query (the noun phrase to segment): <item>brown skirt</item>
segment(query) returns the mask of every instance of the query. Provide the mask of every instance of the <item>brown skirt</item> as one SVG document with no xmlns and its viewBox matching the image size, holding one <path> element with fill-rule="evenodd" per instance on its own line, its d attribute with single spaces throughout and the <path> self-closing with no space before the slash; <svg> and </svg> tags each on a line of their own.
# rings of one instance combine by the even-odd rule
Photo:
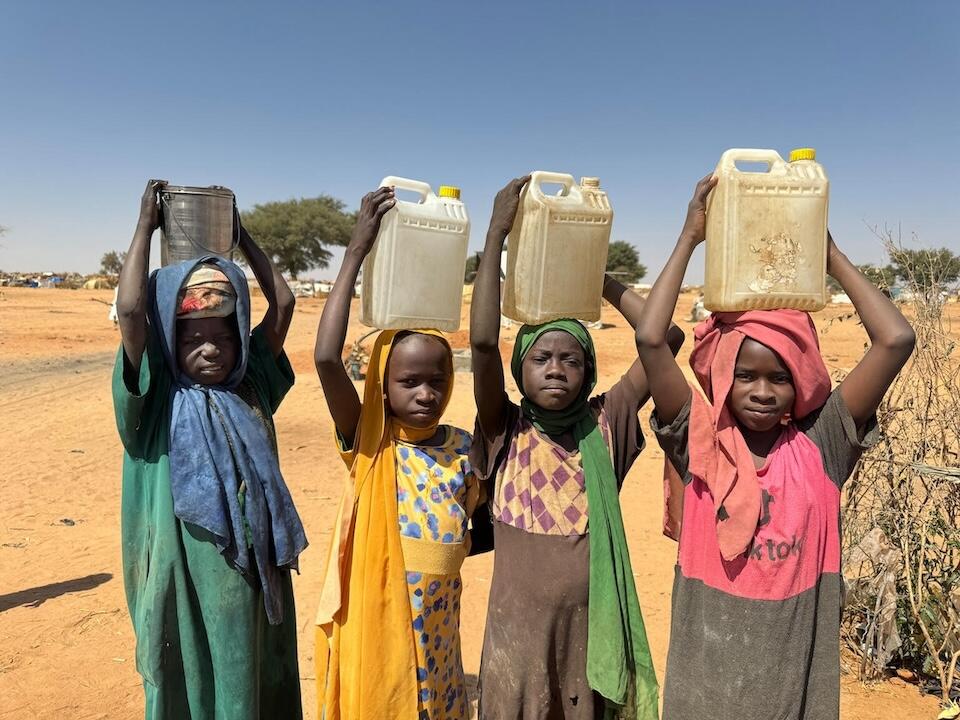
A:
<svg viewBox="0 0 960 720">
<path fill-rule="evenodd" d="M 589 536 L 564 536 L 529 533 L 494 520 L 495 557 L 479 680 L 479 720 L 592 720 L 603 717 L 604 701 L 590 689 L 586 677 L 589 581 Z"/>
</svg>

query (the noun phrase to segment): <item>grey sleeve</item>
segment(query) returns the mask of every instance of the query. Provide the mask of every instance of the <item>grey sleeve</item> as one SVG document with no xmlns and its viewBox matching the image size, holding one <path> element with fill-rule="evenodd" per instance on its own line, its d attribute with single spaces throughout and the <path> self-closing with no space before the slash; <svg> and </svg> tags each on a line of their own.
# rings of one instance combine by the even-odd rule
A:
<svg viewBox="0 0 960 720">
<path fill-rule="evenodd" d="M 838 388 L 833 391 L 825 404 L 817 411 L 798 422 L 798 427 L 817 447 L 820 451 L 825 471 L 837 486 L 841 487 L 850 475 L 856 463 L 864 451 L 876 443 L 879 438 L 876 415 L 872 416 L 862 428 L 858 429 L 840 393 Z"/>
<path fill-rule="evenodd" d="M 692 397 L 684 405 L 674 420 L 669 425 L 662 425 L 655 409 L 651 415 L 650 422 L 651 428 L 666 456 L 682 479 L 684 484 L 689 484 L 692 478 L 689 472 L 689 461 L 688 436 Z"/>
<path fill-rule="evenodd" d="M 645 441 L 638 417 L 638 394 L 628 376 L 624 375 L 611 389 L 590 401 L 596 406 L 602 409 L 608 424 L 612 448 L 613 463 L 618 485 L 621 486 L 629 470 L 644 447 Z"/>
</svg>

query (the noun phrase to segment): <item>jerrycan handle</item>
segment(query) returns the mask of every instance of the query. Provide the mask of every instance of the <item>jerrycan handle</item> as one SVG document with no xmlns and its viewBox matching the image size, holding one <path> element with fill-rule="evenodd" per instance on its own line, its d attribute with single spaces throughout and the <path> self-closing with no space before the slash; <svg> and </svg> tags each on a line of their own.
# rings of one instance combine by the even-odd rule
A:
<svg viewBox="0 0 960 720">
<path fill-rule="evenodd" d="M 420 194 L 422 203 L 426 201 L 428 197 L 434 195 L 431 187 L 428 183 L 395 176 L 387 176 L 380 182 L 380 187 L 394 186 L 399 189 L 408 190 Z M 405 201 L 397 199 L 400 203 Z"/>
<path fill-rule="evenodd" d="M 580 194 L 579 187 L 576 183 L 574 177 L 568 174 L 545 171 L 534 171 L 531 175 L 530 185 L 536 194 L 542 197 L 558 197 L 551 195 L 549 196 L 544 193 L 541 186 L 542 183 L 555 183 L 563 186 L 563 190 L 560 196 L 565 198 L 572 195 L 579 198 Z"/>
<path fill-rule="evenodd" d="M 769 167 L 768 172 L 786 165 L 783 159 L 775 150 L 769 149 L 729 149 L 723 153 L 720 160 L 719 167 L 726 170 L 730 170 L 740 172 L 736 167 L 736 162 L 740 161 L 745 162 L 767 163 Z"/>
</svg>

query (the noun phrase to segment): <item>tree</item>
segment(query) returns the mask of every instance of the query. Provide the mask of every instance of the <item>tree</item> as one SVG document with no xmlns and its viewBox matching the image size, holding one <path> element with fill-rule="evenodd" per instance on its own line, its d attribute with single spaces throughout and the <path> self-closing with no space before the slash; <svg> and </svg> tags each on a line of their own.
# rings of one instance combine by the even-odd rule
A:
<svg viewBox="0 0 960 720">
<path fill-rule="evenodd" d="M 635 247 L 626 241 L 613 241 L 609 245 L 606 267 L 606 271 L 613 274 L 620 281 L 629 284 L 637 282 L 646 275 L 647 268 L 639 262 L 639 256 Z"/>
<path fill-rule="evenodd" d="M 883 267 L 871 264 L 858 265 L 858 269 L 863 273 L 868 280 L 882 291 L 889 295 L 889 291 L 895 283 L 897 278 L 896 268 L 889 264 Z"/>
<path fill-rule="evenodd" d="M 279 269 L 295 278 L 314 267 L 326 268 L 331 257 L 328 246 L 347 246 L 357 216 L 344 210 L 345 205 L 342 201 L 326 195 L 316 197 L 254 205 L 254 209 L 241 213 L 244 226 L 257 243 L 274 261 Z"/>
<path fill-rule="evenodd" d="M 960 257 L 947 248 L 914 250 L 890 246 L 889 252 L 896 277 L 916 286 L 918 291 L 926 295 L 930 293 L 938 293 L 957 281 L 960 276 Z"/>
<path fill-rule="evenodd" d="M 101 261 L 101 273 L 107 275 L 118 276 L 121 270 L 126 257 L 127 253 L 123 251 L 110 251 L 103 255 Z"/>
</svg>

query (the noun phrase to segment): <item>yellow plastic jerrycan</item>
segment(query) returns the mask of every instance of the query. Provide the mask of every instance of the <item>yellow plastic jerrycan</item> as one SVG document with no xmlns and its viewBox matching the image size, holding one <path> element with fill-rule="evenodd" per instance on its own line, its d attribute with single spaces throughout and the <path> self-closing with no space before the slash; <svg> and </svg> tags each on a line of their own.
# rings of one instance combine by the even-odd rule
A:
<svg viewBox="0 0 960 720">
<path fill-rule="evenodd" d="M 432 328 L 447 332 L 459 330 L 465 269 L 469 237 L 469 219 L 457 187 L 441 186 L 437 195 L 426 182 L 390 176 L 381 180 L 381 186 L 394 186 L 399 190 L 410 190 L 421 195 L 417 203 L 397 198 L 396 205 L 384 215 L 376 241 L 363 264 L 361 286 L 361 324 L 382 329 Z"/>
<path fill-rule="evenodd" d="M 826 303 L 827 226 L 829 181 L 812 148 L 791 151 L 790 161 L 786 163 L 776 151 L 767 149 L 732 149 L 724 152 L 715 172 L 719 182 L 708 198 L 706 212 L 706 260 L 704 305 L 712 311 L 788 308 L 810 311 L 822 309 Z M 766 170 L 755 172 L 738 169 L 737 162 L 766 163 Z"/>
<path fill-rule="evenodd" d="M 602 290 L 613 214 L 609 201 L 597 178 L 583 178 L 578 186 L 570 174 L 535 171 L 521 194 L 518 210 L 507 244 L 507 262 L 503 301 L 503 314 L 514 320 L 530 324 L 539 324 L 561 318 L 573 318 L 593 322 L 600 318 Z M 554 195 L 545 194 L 542 183 L 558 183 L 562 188 Z"/>
</svg>

